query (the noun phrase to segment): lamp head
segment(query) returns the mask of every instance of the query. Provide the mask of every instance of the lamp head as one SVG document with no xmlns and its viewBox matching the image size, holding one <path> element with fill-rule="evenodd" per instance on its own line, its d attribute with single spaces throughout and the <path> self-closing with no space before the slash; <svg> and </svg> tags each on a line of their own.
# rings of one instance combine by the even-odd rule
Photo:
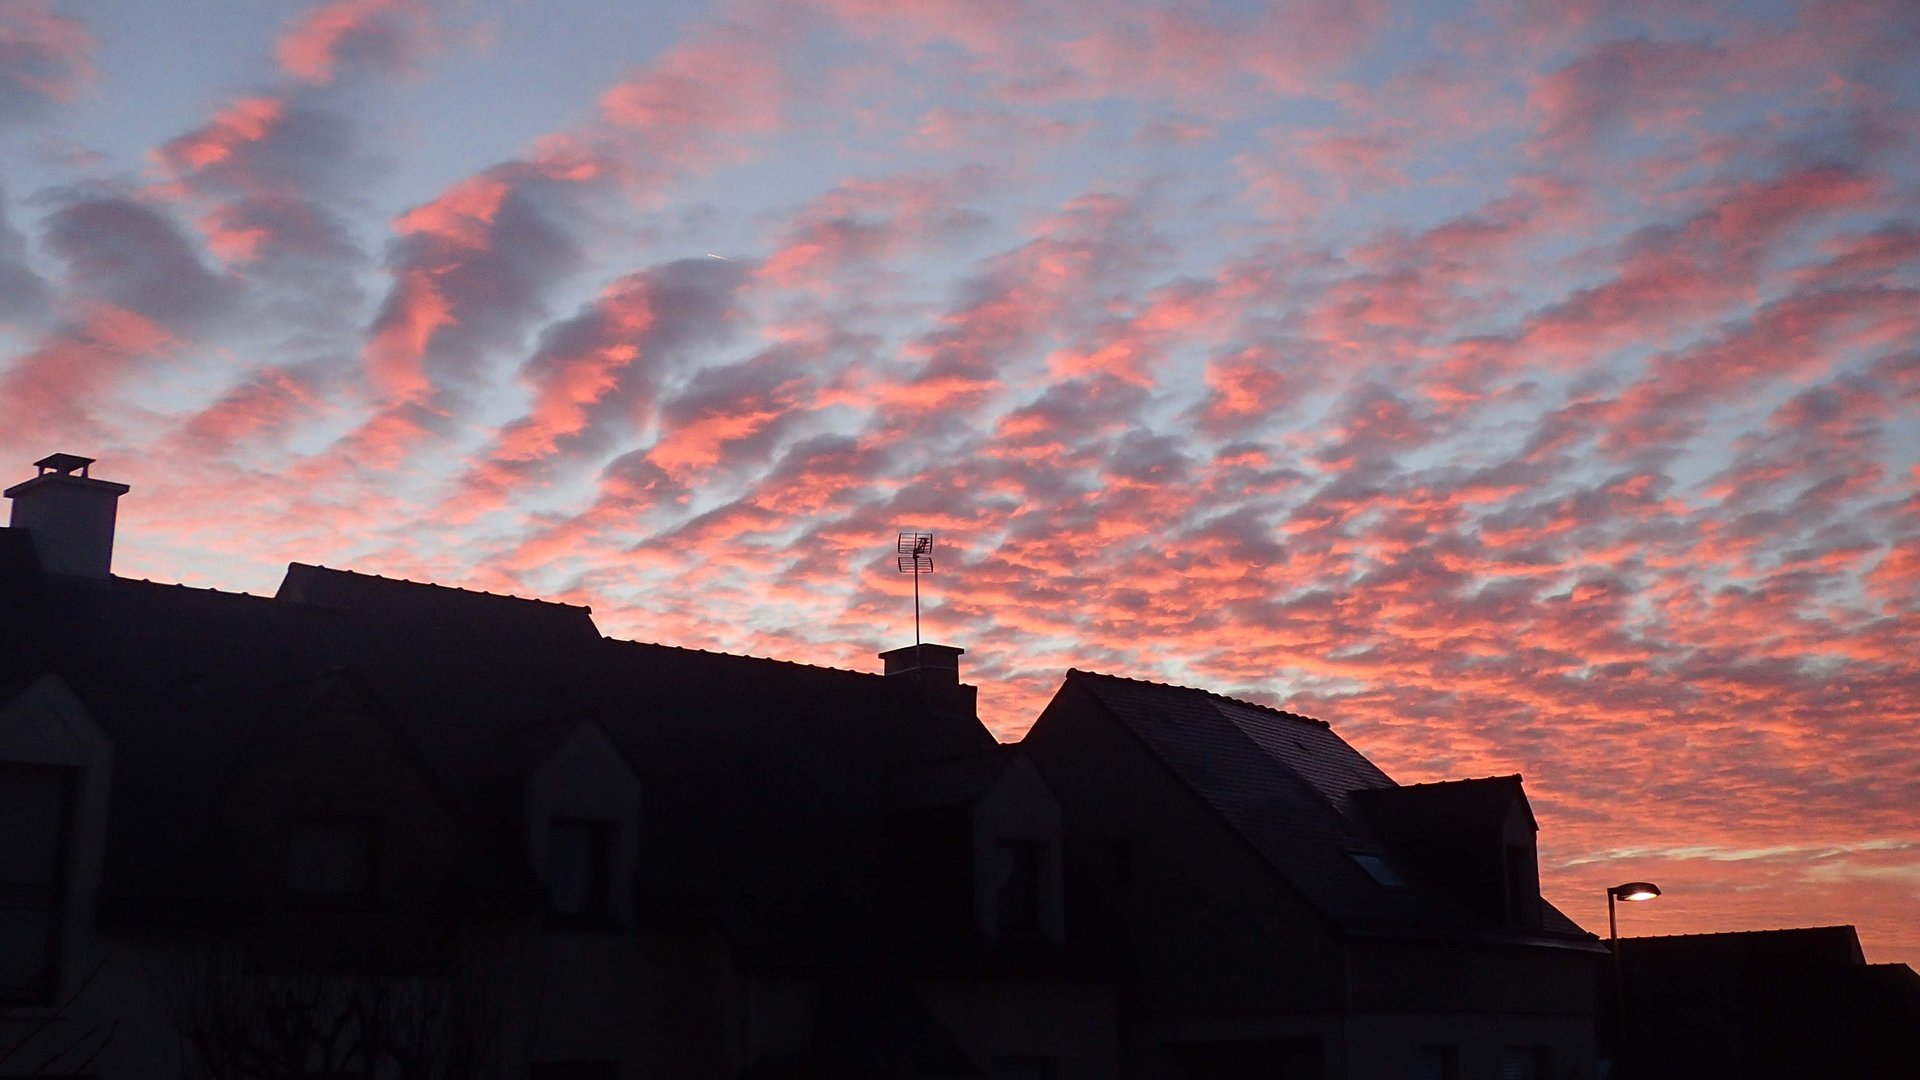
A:
<svg viewBox="0 0 1920 1080">
<path fill-rule="evenodd" d="M 1657 885 L 1649 882 L 1630 882 L 1612 887 L 1608 890 L 1610 896 L 1622 901 L 1642 901 L 1654 899 L 1661 895 L 1661 891 Z"/>
</svg>

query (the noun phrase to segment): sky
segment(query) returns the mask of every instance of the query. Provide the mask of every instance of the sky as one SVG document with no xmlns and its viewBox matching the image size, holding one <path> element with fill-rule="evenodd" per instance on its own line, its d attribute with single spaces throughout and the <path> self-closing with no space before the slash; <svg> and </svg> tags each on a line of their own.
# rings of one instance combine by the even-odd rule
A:
<svg viewBox="0 0 1920 1080">
<path fill-rule="evenodd" d="M 291 560 L 589 605 L 607 635 L 875 671 L 875 653 L 913 640 L 912 584 L 893 564 L 900 529 L 935 533 L 935 574 L 922 580 L 926 639 L 960 646 L 987 724 L 1017 740 L 1072 667 L 1202 687 L 1322 718 L 1401 783 L 1520 772 L 1539 820 L 1545 895 L 1602 935 L 1607 885 L 1650 878 L 1666 895 L 1622 910 L 1628 936 L 1854 923 L 1872 961 L 1920 961 L 1920 6 L 1904 0 L 1759 3 L 1011 0 L 664 2 L 0 0 L 0 468 L 23 480 L 45 453 L 81 453 L 133 491 L 120 502 L 117 574 L 269 594 Z"/>
</svg>

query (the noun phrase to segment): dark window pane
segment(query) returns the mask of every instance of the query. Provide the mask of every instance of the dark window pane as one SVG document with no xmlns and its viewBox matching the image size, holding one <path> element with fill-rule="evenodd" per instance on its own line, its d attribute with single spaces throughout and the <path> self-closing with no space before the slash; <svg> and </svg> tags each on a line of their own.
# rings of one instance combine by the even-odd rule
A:
<svg viewBox="0 0 1920 1080">
<path fill-rule="evenodd" d="M 73 770 L 49 766 L 0 764 L 0 888 L 9 892 L 43 889 L 58 882 L 64 865 L 65 827 Z"/>
<path fill-rule="evenodd" d="M 1388 888 L 1397 888 L 1404 887 L 1405 881 L 1394 867 L 1378 854 L 1361 852 L 1350 852 L 1349 857 L 1367 873 L 1377 883 Z"/>
<path fill-rule="evenodd" d="M 563 924 L 586 926 L 606 925 L 612 919 L 611 878 L 613 845 L 617 823 L 609 820 L 566 818 L 556 818 L 549 821 L 545 876 L 555 913 Z"/>
<path fill-rule="evenodd" d="M 1532 852 L 1523 846 L 1507 846 L 1506 851 L 1506 876 L 1508 899 L 1508 918 L 1512 923 L 1523 926 L 1537 926 L 1540 920 L 1539 897 L 1535 877 L 1537 872 Z"/>
<path fill-rule="evenodd" d="M 570 1061 L 530 1062 L 528 1073 L 529 1080 L 612 1080 L 615 1074 L 615 1062 L 601 1060 L 578 1060 Z"/>
<path fill-rule="evenodd" d="M 1050 1057 L 1034 1055 L 1003 1055 L 991 1059 L 989 1075 L 995 1080 L 1053 1080 L 1057 1075 L 1056 1060 Z"/>
<path fill-rule="evenodd" d="M 58 923 L 54 911 L 0 907 L 0 987 L 7 1001 L 38 1000 L 48 977 Z"/>
<path fill-rule="evenodd" d="M 1515 1046 L 1505 1048 L 1503 1057 L 1502 1080 L 1543 1080 L 1550 1075 L 1549 1049 L 1543 1046 Z"/>
<path fill-rule="evenodd" d="M 1003 839 L 999 843 L 1001 875 L 997 892 L 997 918 L 999 931 L 1006 936 L 1037 936 L 1041 928 L 1041 874 L 1045 845 L 1039 841 Z"/>
<path fill-rule="evenodd" d="M 0 765 L 0 1001 L 15 1003 L 43 1003 L 53 996 L 65 895 L 66 858 L 70 840 L 70 818 L 78 770 L 64 767 L 8 763 Z"/>
<path fill-rule="evenodd" d="M 1423 1046 L 1419 1050 L 1415 1074 L 1416 1080 L 1459 1080 L 1457 1047 L 1441 1045 L 1437 1046 Z"/>
<path fill-rule="evenodd" d="M 374 827 L 372 823 L 348 819 L 304 818 L 290 822 L 284 876 L 289 892 L 301 897 L 342 900 L 369 898 L 373 891 L 374 869 Z"/>
</svg>

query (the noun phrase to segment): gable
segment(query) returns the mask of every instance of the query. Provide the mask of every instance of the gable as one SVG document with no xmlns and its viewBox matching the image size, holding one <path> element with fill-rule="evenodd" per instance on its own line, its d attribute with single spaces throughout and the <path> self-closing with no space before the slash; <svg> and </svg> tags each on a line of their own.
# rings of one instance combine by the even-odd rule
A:
<svg viewBox="0 0 1920 1080">
<path fill-rule="evenodd" d="M 295 882 L 304 839 L 316 833 L 329 838 L 319 842 L 365 849 L 352 857 L 368 860 L 367 900 L 394 910 L 429 910 L 445 898 L 453 874 L 472 854 L 467 832 L 415 750 L 358 680 L 342 673 L 286 690 L 264 704 L 255 721 L 262 734 L 244 750 L 219 788 L 206 841 L 180 853 L 214 895 L 243 902 L 277 902 Z"/>
<path fill-rule="evenodd" d="M 1198 690 L 1074 671 L 1062 691 L 1080 690 L 1215 812 L 1219 821 L 1246 843 L 1324 916 L 1353 934 L 1442 935 L 1509 933 L 1501 920 L 1483 913 L 1445 881 L 1406 865 L 1393 836 L 1360 808 L 1363 801 L 1403 791 L 1324 723 Z M 1586 936 L 1550 906 L 1550 932 Z M 1366 856 L 1385 857 L 1395 872 L 1387 875 L 1370 870 Z M 1497 827 L 1491 850 L 1496 861 L 1504 856 Z M 1496 803 L 1503 821 L 1512 799 Z"/>
<path fill-rule="evenodd" d="M 111 769 L 113 753 L 112 742 L 61 676 L 44 674 L 15 686 L 9 695 L 0 699 L 0 760 L 19 762 Z"/>
</svg>

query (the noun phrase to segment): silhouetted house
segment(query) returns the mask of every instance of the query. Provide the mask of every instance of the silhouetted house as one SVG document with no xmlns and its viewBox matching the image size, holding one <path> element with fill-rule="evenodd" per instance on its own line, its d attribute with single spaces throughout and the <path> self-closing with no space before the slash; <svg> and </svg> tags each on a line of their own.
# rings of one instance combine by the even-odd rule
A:
<svg viewBox="0 0 1920 1080">
<path fill-rule="evenodd" d="M 602 638 L 585 608 L 293 564 L 271 599 L 113 577 L 113 506 L 126 487 L 91 478 L 87 459 L 57 454 L 13 489 L 15 527 L 0 531 L 0 1075 L 473 1078 L 786 1077 L 1590 1077 L 1595 942 L 1539 897 L 1532 816 L 1517 776 L 1400 788 L 1321 723 L 1194 690 L 1073 672 L 1023 744 L 999 746 L 980 723 L 954 647 L 897 648 L 875 675 Z"/>
<path fill-rule="evenodd" d="M 1730 1076 L 1761 1078 L 1847 1077 L 1874 1080 L 1920 1077 L 1920 977 L 1906 964 L 1867 964 L 1853 926 L 1824 927 L 1621 939 L 1628 1035 L 1625 1063 L 1633 1080 Z"/>
<path fill-rule="evenodd" d="M 112 577 L 112 503 L 126 488 L 85 477 L 86 460 L 58 455 L 14 489 L 16 527 L 0 531 L 0 1057 L 0 1074 L 108 1076 L 596 1077 L 1113 1075 L 1111 983 L 1060 934 L 1059 808 L 1031 765 L 990 738 L 958 676 L 958 648 L 889 653 L 886 676 L 604 639 L 586 609 L 293 564 L 272 599 Z"/>
<path fill-rule="evenodd" d="M 1124 1057 L 1140 1076 L 1251 1077 L 1592 1077 L 1594 1063 L 1592 966 L 1602 946 L 1539 896 L 1535 823 L 1517 776 L 1400 787 L 1319 721 L 1196 690 L 1073 671 L 1021 745 L 1059 800 L 1067 825 L 1069 917 L 1101 925 L 1121 956 Z"/>
</svg>

